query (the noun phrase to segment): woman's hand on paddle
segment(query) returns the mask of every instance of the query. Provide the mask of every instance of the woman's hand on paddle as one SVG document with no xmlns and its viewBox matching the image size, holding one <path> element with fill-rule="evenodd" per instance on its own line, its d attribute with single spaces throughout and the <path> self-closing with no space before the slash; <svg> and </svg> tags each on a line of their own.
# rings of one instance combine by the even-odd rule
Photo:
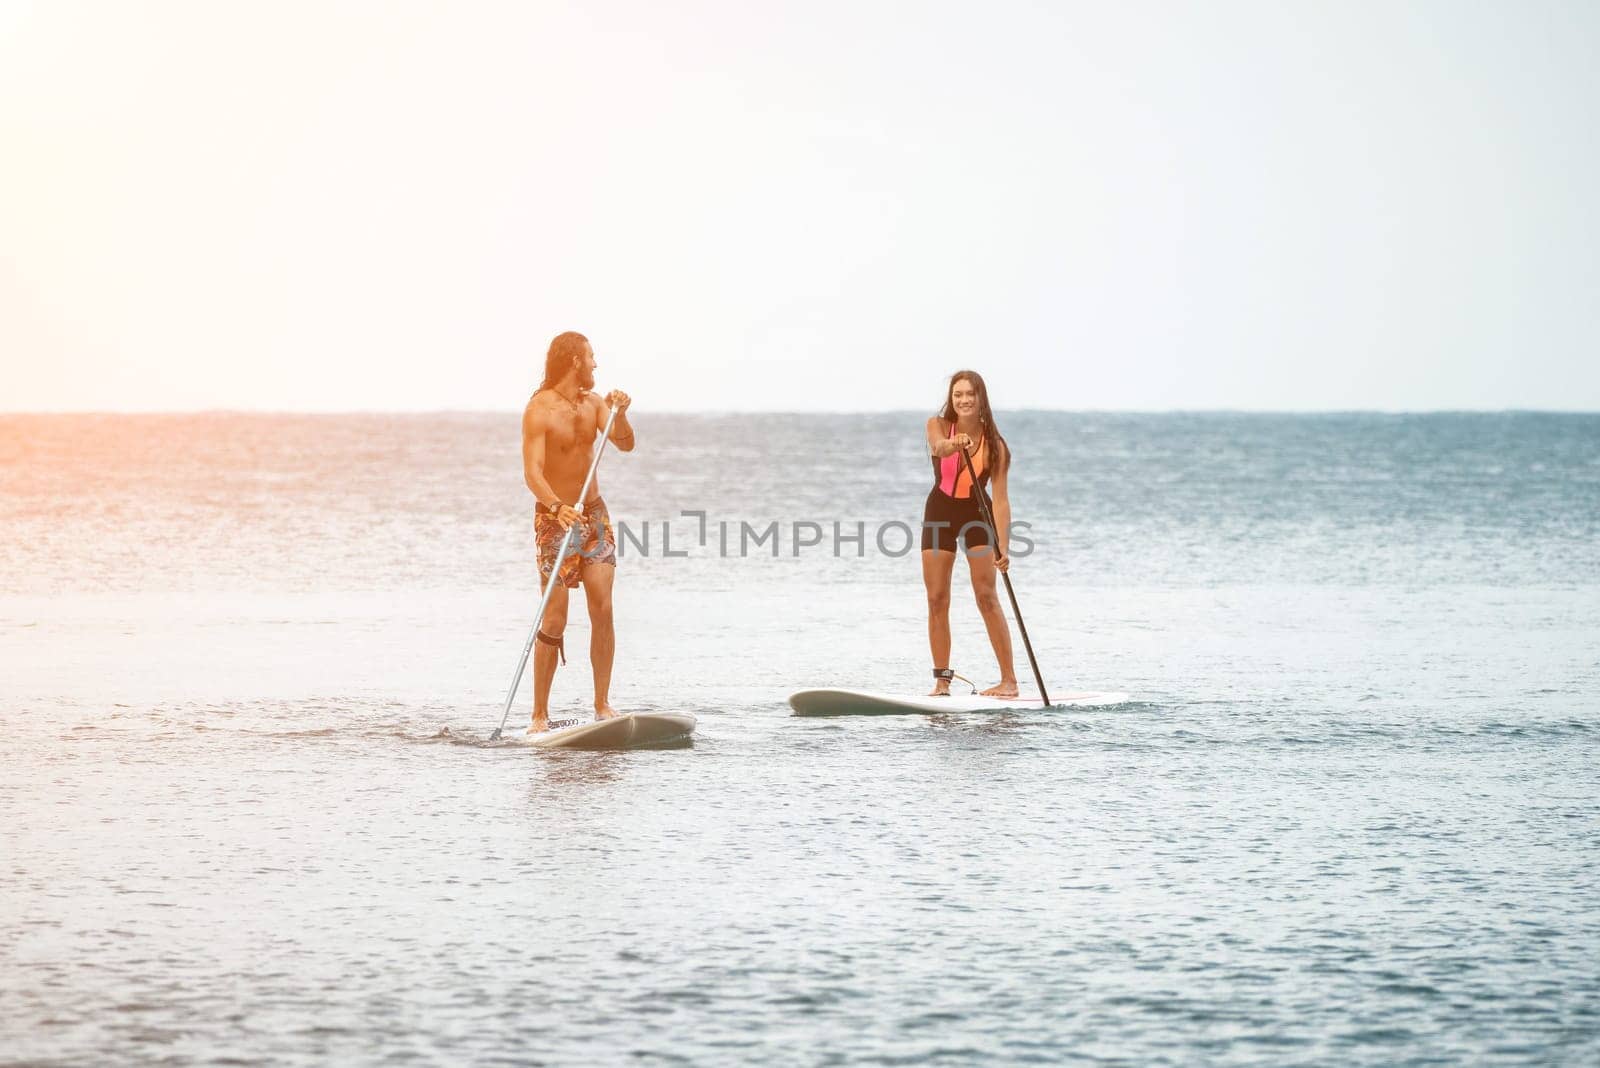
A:
<svg viewBox="0 0 1600 1068">
<path fill-rule="evenodd" d="M 968 435 L 964 433 L 958 433 L 952 439 L 958 450 L 969 450 L 973 447 L 974 443 L 973 439 Z"/>
<path fill-rule="evenodd" d="M 995 566 L 997 570 L 1003 573 L 1007 572 L 1009 567 L 1009 556 L 1003 553 L 997 552 L 995 558 Z"/>
</svg>

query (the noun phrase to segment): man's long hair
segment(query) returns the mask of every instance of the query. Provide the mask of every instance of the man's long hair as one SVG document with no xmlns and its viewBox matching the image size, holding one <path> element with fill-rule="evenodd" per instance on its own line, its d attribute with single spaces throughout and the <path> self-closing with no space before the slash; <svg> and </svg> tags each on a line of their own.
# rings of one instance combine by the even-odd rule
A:
<svg viewBox="0 0 1600 1068">
<path fill-rule="evenodd" d="M 550 389 L 564 376 L 574 368 L 576 360 L 583 354 L 584 346 L 588 345 L 588 339 L 579 332 L 569 331 L 557 335 L 550 344 L 547 353 L 543 380 L 539 387 L 539 391 Z"/>
<path fill-rule="evenodd" d="M 940 418 L 953 426 L 957 419 L 953 398 L 954 387 L 958 381 L 965 379 L 973 385 L 977 392 L 978 414 L 982 428 L 982 433 L 990 458 L 985 465 L 992 468 L 997 465 L 1002 470 L 1008 470 L 1011 458 L 1011 450 L 996 426 L 986 385 L 981 375 L 971 370 L 959 370 L 950 377 L 943 409 L 939 413 Z"/>
</svg>

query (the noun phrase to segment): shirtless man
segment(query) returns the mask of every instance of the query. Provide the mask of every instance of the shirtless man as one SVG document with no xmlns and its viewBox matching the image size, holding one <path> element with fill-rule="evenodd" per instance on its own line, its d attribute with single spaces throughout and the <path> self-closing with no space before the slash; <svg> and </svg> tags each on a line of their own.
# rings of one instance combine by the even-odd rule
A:
<svg viewBox="0 0 1600 1068">
<path fill-rule="evenodd" d="M 634 449 L 634 432 L 626 414 L 632 399 L 622 391 L 611 391 L 603 399 L 593 393 L 596 362 L 591 345 L 581 333 L 566 332 L 553 339 L 547 354 L 544 379 L 526 406 L 522 426 L 524 480 L 538 501 L 535 526 L 541 587 L 550 582 L 555 559 L 567 529 L 578 523 L 576 545 L 568 551 L 538 631 L 534 662 L 534 706 L 529 734 L 548 729 L 548 700 L 558 658 L 565 663 L 563 637 L 568 611 L 568 591 L 583 583 L 591 627 L 591 658 L 594 680 L 594 707 L 597 720 L 617 715 L 607 700 L 615 647 L 612 608 L 612 590 L 616 561 L 614 532 L 596 479 L 580 511 L 577 500 L 591 461 L 596 436 L 605 425 L 608 407 L 617 410 L 609 440 L 623 453 Z"/>
</svg>

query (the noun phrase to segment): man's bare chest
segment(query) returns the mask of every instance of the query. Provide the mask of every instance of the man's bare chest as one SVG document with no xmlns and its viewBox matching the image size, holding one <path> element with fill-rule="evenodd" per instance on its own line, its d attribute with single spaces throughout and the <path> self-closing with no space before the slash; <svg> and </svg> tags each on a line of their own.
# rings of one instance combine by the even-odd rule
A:
<svg viewBox="0 0 1600 1068">
<path fill-rule="evenodd" d="M 592 412 L 586 409 L 567 409 L 555 408 L 549 412 L 546 421 L 546 451 L 560 454 L 584 452 L 590 448 L 598 431 L 598 427 Z"/>
</svg>

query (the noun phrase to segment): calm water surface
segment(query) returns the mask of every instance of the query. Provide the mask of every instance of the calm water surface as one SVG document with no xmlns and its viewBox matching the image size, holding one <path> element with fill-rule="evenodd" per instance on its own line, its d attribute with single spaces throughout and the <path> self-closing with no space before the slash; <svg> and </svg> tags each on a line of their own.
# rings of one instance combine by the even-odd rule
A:
<svg viewBox="0 0 1600 1068">
<path fill-rule="evenodd" d="M 928 667 L 918 560 L 877 551 L 876 528 L 917 518 L 930 476 L 917 415 L 705 417 L 638 415 L 640 451 L 606 459 L 601 478 L 614 515 L 653 536 L 618 572 L 619 707 L 689 709 L 701 718 L 692 749 L 624 754 L 549 754 L 487 743 L 535 603 L 515 416 L 0 416 L 0 706 L 11 742 L 0 770 L 0 1064 L 644 1063 L 1581 1064 L 1600 1060 L 1600 416 L 1006 416 L 1016 517 L 1032 522 L 1036 551 L 1012 570 L 1051 688 L 1129 690 L 1136 702 L 1116 709 L 876 720 L 793 720 L 783 697 L 805 685 L 924 689 Z M 986 683 L 996 670 L 958 570 L 955 665 Z M 575 607 L 555 709 L 574 715 L 588 702 L 587 623 Z M 781 551 L 737 556 L 738 524 L 777 521 Z M 793 555 L 792 523 L 821 523 L 825 543 Z M 833 555 L 832 523 L 867 535 Z M 736 551 L 720 556 L 716 524 L 726 520 Z"/>
</svg>

